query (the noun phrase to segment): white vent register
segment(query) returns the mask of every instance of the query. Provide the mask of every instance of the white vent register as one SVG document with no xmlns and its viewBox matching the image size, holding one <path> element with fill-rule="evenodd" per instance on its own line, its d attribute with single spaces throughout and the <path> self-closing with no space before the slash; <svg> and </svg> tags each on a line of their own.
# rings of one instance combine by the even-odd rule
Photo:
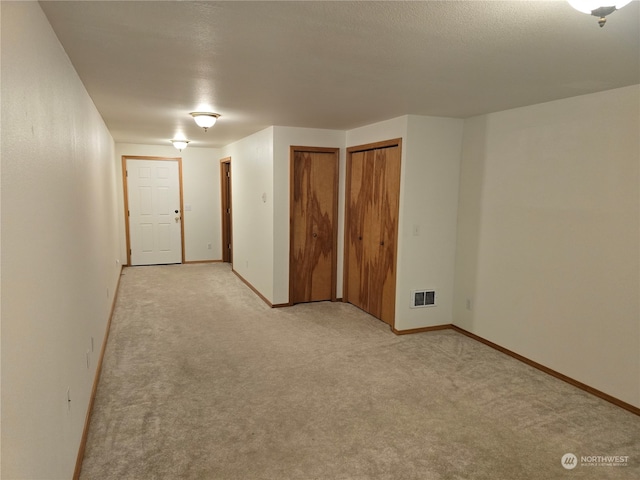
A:
<svg viewBox="0 0 640 480">
<path fill-rule="evenodd" d="M 413 308 L 431 307 L 436 305 L 436 296 L 434 290 L 413 290 L 411 293 L 411 300 L 410 307 Z"/>
</svg>

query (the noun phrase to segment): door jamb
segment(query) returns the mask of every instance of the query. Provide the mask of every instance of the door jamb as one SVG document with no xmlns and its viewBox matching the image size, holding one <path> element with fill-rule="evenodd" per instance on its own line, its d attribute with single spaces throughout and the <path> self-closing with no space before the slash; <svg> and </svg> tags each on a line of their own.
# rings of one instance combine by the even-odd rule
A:
<svg viewBox="0 0 640 480">
<path fill-rule="evenodd" d="M 130 224 L 129 219 L 128 196 L 128 186 L 126 165 L 128 160 L 147 160 L 170 161 L 178 161 L 179 185 L 179 192 L 180 214 L 181 220 L 180 224 L 181 246 L 181 264 L 185 263 L 184 221 L 183 194 L 182 163 L 182 157 L 167 157 L 145 156 L 121 155 L 122 167 L 123 188 L 124 200 L 124 214 L 126 242 L 126 249 L 127 261 L 126 266 L 131 266 Z"/>
<path fill-rule="evenodd" d="M 224 164 L 229 164 L 229 173 L 231 176 L 231 157 L 225 157 L 220 160 L 220 171 L 221 193 L 221 210 L 222 220 L 221 224 L 222 230 L 222 260 L 224 263 L 228 255 L 229 262 L 233 269 L 233 242 L 232 219 L 233 212 L 231 211 L 229 215 L 229 220 L 227 223 L 225 209 L 227 208 L 232 209 L 231 184 L 224 179 Z M 228 229 L 231 248 L 225 247 L 226 240 L 226 236 L 225 234 Z M 227 197 L 229 199 L 229 203 L 227 206 Z"/>
<path fill-rule="evenodd" d="M 289 298 L 288 305 L 293 306 L 293 235 L 294 193 L 293 188 L 294 182 L 295 152 L 333 153 L 335 158 L 334 193 L 334 206 L 333 211 L 334 221 L 332 253 L 331 282 L 331 302 L 337 301 L 337 258 L 338 218 L 339 188 L 339 180 L 340 148 L 321 147 L 290 146 L 290 164 L 289 205 L 290 209 L 289 222 Z"/>
</svg>

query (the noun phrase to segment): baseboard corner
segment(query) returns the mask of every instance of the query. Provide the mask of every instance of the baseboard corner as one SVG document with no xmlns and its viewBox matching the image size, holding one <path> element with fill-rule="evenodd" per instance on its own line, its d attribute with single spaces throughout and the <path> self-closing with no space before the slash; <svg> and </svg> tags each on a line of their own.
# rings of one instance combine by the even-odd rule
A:
<svg viewBox="0 0 640 480">
<path fill-rule="evenodd" d="M 278 304 L 274 305 L 246 279 L 232 267 L 232 272 L 248 287 L 264 302 L 271 308 L 277 308 L 282 306 L 286 306 L 289 304 Z"/>
<path fill-rule="evenodd" d="M 445 324 L 441 325 L 431 326 L 411 329 L 402 330 L 398 330 L 394 327 L 391 327 L 392 332 L 397 335 L 403 335 L 419 333 L 450 329 L 454 326 L 451 324 Z"/>
</svg>

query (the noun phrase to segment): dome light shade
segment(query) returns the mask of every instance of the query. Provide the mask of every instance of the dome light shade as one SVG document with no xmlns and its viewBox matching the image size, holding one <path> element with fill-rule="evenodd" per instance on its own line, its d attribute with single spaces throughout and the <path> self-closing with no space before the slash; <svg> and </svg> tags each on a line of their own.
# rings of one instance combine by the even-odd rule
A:
<svg viewBox="0 0 640 480">
<path fill-rule="evenodd" d="M 584 13 L 599 17 L 598 24 L 602 27 L 606 24 L 606 16 L 623 7 L 632 1 L 630 0 L 567 0 L 570 5 L 577 10 Z"/>
<path fill-rule="evenodd" d="M 615 9 L 620 9 L 632 1 L 630 0 L 568 0 L 569 4 L 574 8 L 579 11 L 587 14 L 591 14 L 594 11 L 602 7 L 615 7 Z"/>
<path fill-rule="evenodd" d="M 174 139 L 170 141 L 172 142 L 174 147 L 180 151 L 181 151 L 188 146 L 189 141 L 184 139 Z"/>
<path fill-rule="evenodd" d="M 216 113 L 210 112 L 191 112 L 190 114 L 194 119 L 197 125 L 203 128 L 206 132 L 208 128 L 212 127 L 220 116 L 221 115 Z"/>
</svg>

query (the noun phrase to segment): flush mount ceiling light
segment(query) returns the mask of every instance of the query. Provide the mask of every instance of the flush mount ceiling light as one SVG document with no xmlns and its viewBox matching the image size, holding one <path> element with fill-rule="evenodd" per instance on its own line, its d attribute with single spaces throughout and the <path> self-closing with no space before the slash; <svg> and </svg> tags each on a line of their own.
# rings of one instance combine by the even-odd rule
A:
<svg viewBox="0 0 640 480">
<path fill-rule="evenodd" d="M 216 113 L 210 112 L 191 112 L 190 114 L 194 119 L 197 125 L 203 128 L 206 132 L 208 128 L 212 127 L 220 116 L 221 115 Z"/>
<path fill-rule="evenodd" d="M 598 23 L 602 28 L 606 22 L 606 16 L 623 7 L 632 1 L 630 0 L 568 0 L 569 4 L 578 11 L 589 14 L 599 17 Z"/>
<path fill-rule="evenodd" d="M 184 139 L 173 139 L 171 141 L 174 147 L 180 151 L 181 151 L 188 146 L 189 141 Z"/>
</svg>

